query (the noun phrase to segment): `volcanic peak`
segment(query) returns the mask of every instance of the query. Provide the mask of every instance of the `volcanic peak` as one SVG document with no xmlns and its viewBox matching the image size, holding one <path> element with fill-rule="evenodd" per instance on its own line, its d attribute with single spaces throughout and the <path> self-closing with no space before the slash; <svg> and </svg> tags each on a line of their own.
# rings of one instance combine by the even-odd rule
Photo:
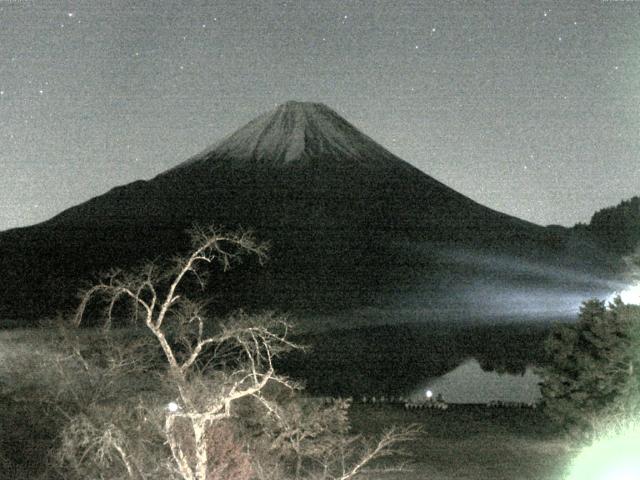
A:
<svg viewBox="0 0 640 480">
<path fill-rule="evenodd" d="M 366 168 L 387 168 L 391 166 L 405 163 L 363 133 L 326 105 L 319 103 L 288 101 L 269 112 L 262 114 L 217 144 L 183 163 L 179 167 L 204 162 L 220 161 L 228 165 L 238 167 L 254 166 L 273 167 L 282 167 L 292 165 L 306 165 L 313 161 L 325 161 L 329 159 L 334 161 L 354 163 Z"/>
</svg>

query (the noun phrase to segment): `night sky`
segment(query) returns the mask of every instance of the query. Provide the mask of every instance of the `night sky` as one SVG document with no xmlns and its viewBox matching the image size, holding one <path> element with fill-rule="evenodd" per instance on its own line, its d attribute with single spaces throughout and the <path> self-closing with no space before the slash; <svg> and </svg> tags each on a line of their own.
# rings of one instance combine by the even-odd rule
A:
<svg viewBox="0 0 640 480">
<path fill-rule="evenodd" d="M 230 133 L 259 114 L 287 100 L 325 102 L 377 142 L 430 175 L 486 206 L 541 224 L 587 222 L 594 211 L 640 193 L 640 1 L 591 0 L 531 1 L 324 1 L 94 1 L 0 0 L 0 230 L 36 223 L 118 185 L 149 178 L 177 164 Z"/>
</svg>

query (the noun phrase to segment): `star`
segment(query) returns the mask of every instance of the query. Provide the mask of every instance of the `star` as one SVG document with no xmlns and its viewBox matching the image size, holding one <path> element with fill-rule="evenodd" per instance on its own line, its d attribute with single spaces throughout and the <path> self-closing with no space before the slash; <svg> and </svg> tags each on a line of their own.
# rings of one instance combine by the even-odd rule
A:
<svg viewBox="0 0 640 480">
<path fill-rule="evenodd" d="M 68 12 L 67 15 L 70 19 L 71 18 L 75 17 L 75 12 Z"/>
</svg>

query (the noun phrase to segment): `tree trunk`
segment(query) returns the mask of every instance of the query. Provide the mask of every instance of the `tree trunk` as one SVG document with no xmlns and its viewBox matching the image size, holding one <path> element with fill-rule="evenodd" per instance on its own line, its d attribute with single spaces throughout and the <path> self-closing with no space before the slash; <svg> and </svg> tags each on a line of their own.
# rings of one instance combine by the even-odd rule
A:
<svg viewBox="0 0 640 480">
<path fill-rule="evenodd" d="M 195 476 L 196 480 L 215 480 L 213 479 L 208 479 L 208 453 L 206 433 L 207 433 L 207 420 L 205 419 L 193 420 L 193 428 L 195 437 L 196 467 Z"/>
</svg>

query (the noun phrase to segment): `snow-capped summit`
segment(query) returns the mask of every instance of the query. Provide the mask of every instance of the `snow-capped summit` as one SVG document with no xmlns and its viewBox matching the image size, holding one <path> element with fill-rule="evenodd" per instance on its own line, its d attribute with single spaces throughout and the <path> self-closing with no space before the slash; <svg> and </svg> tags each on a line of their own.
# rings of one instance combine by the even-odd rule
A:
<svg viewBox="0 0 640 480">
<path fill-rule="evenodd" d="M 360 131 L 330 108 L 320 103 L 289 101 L 271 111 L 261 115 L 218 143 L 183 163 L 180 167 L 200 162 L 221 161 L 230 166 L 241 167 L 251 166 L 278 167 L 293 165 L 306 165 L 313 161 L 334 161 L 354 163 L 364 168 L 386 168 L 390 166 L 405 163 Z"/>
</svg>

